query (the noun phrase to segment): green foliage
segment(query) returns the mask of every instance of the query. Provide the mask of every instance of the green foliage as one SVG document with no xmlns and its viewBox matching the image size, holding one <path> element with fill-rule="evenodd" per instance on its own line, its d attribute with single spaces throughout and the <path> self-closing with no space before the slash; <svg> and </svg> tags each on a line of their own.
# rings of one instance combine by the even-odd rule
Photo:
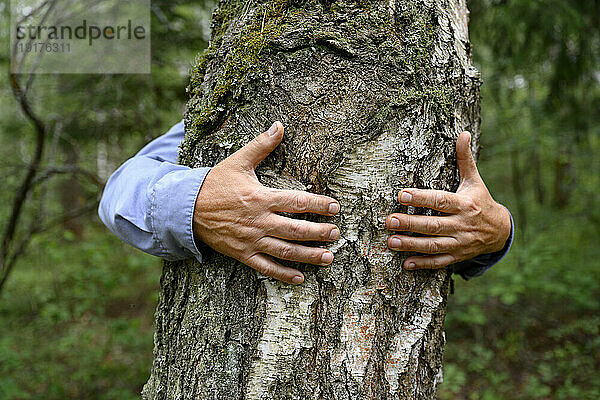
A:
<svg viewBox="0 0 600 400">
<path fill-rule="evenodd" d="M 556 217 L 556 222 L 547 230 L 540 232 L 535 243 L 528 243 L 518 237 L 511 254 L 483 277 L 468 282 L 456 281 L 456 293 L 450 300 L 447 324 L 446 374 L 441 398 L 459 398 L 526 399 L 548 398 L 565 399 L 593 399 L 600 393 L 600 382 L 597 378 L 600 361 L 600 316 L 600 271 L 598 261 L 600 250 L 594 243 L 594 227 L 583 229 L 576 222 Z M 561 245 L 548 245 L 557 239 L 555 232 L 561 232 Z M 484 387 L 490 394 L 484 396 Z M 473 397 L 477 392 L 482 397 Z"/>
<path fill-rule="evenodd" d="M 22 260 L 0 303 L 0 399 L 138 399 L 152 360 L 152 321 L 157 299 L 160 263 L 152 257 L 144 255 L 119 241 L 94 222 L 86 231 L 84 241 L 50 236 L 35 241 L 28 256 Z"/>
</svg>

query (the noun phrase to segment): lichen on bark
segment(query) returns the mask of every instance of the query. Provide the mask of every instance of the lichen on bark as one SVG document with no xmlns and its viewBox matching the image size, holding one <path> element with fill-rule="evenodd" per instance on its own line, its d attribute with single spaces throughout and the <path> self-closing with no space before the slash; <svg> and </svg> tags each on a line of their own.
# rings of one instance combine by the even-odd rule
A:
<svg viewBox="0 0 600 400">
<path fill-rule="evenodd" d="M 443 325 L 449 276 L 447 270 L 410 272 L 402 270 L 403 255 L 387 251 L 384 219 L 389 212 L 430 213 L 398 206 L 395 195 L 403 186 L 454 190 L 459 182 L 454 158 L 454 140 L 463 129 L 472 131 L 476 144 L 479 130 L 478 75 L 470 63 L 465 0 L 316 1 L 312 0 L 220 1 L 213 17 L 213 33 L 210 46 L 193 67 L 185 117 L 186 137 L 180 152 L 180 163 L 193 167 L 214 165 L 241 147 L 277 119 L 287 128 L 282 144 L 261 165 L 256 173 L 265 186 L 306 190 L 338 198 L 343 210 L 336 218 L 304 216 L 310 220 L 335 222 L 341 229 L 341 239 L 330 247 L 336 261 L 326 268 L 283 262 L 305 271 L 305 285 L 294 287 L 267 279 L 238 262 L 205 248 L 202 265 L 191 261 L 165 264 L 159 305 L 156 313 L 155 359 L 151 375 L 143 393 L 145 399 L 188 398 L 215 399 L 389 399 L 433 398 L 440 378 L 443 342 Z"/>
</svg>

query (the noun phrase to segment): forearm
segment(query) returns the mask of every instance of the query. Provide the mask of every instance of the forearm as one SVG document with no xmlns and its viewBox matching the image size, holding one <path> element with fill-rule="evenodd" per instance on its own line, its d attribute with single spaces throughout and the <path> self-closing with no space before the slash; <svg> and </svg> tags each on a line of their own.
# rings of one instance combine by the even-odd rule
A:
<svg viewBox="0 0 600 400">
<path fill-rule="evenodd" d="M 127 243 L 147 253 L 170 260 L 194 257 L 200 260 L 201 256 L 196 246 L 192 230 L 192 220 L 195 201 L 209 168 L 191 169 L 187 167 L 175 164 L 178 146 L 183 137 L 183 124 L 176 124 L 167 134 L 160 137 L 145 147 L 135 156 L 126 162 L 113 173 L 107 183 L 99 207 L 99 216 L 110 231 Z"/>
</svg>

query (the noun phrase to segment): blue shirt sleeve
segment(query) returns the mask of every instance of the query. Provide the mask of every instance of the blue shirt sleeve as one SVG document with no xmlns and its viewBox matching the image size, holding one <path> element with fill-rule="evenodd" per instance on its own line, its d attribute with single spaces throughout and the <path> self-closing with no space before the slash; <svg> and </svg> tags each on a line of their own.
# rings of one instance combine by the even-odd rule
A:
<svg viewBox="0 0 600 400">
<path fill-rule="evenodd" d="M 172 261 L 195 257 L 201 263 L 202 257 L 194 239 L 192 224 L 195 201 L 206 175 L 210 171 L 210 167 L 193 169 L 176 164 L 178 148 L 184 137 L 183 121 L 174 126 L 165 134 L 151 142 L 133 157 L 120 166 L 110 177 L 105 187 L 99 206 L 99 216 L 108 229 L 123 241 L 145 252 Z"/>
<path fill-rule="evenodd" d="M 511 221 L 511 229 L 510 234 L 504 246 L 504 248 L 497 252 L 479 255 L 471 259 L 454 264 L 453 271 L 464 279 L 468 280 L 474 277 L 480 276 L 497 263 L 508 253 L 512 245 L 514 236 L 514 223 L 512 215 L 510 215 Z"/>
</svg>

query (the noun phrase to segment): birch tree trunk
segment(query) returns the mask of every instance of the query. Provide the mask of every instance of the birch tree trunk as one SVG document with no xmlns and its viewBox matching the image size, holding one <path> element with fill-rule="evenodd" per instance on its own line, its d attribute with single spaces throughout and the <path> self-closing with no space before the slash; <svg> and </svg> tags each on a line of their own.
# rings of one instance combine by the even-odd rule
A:
<svg viewBox="0 0 600 400">
<path fill-rule="evenodd" d="M 296 287 L 265 278 L 248 267 L 205 247 L 202 264 L 191 261 L 165 264 L 161 280 L 162 290 L 156 315 L 155 357 L 150 378 L 143 390 L 144 399 L 432 399 L 441 380 L 443 329 L 449 278 L 448 270 L 407 272 L 401 267 L 405 256 L 386 249 L 385 215 L 392 212 L 425 213 L 429 210 L 402 209 L 395 197 L 403 186 L 455 190 L 458 183 L 454 146 L 459 132 L 470 129 L 476 147 L 479 129 L 479 75 L 471 65 L 465 0 L 316 1 L 287 0 L 249 1 L 221 0 L 214 14 L 210 48 L 196 60 L 189 88 L 190 98 L 185 117 L 186 137 L 180 152 L 180 162 L 193 167 L 214 165 L 238 149 L 276 120 L 282 121 L 286 129 L 282 144 L 260 166 L 256 173 L 264 185 L 305 190 L 338 198 L 343 211 L 337 217 L 305 217 L 335 223 L 341 228 L 341 239 L 329 247 L 336 257 L 328 268 L 287 263 L 305 271 L 305 284 Z"/>
</svg>

